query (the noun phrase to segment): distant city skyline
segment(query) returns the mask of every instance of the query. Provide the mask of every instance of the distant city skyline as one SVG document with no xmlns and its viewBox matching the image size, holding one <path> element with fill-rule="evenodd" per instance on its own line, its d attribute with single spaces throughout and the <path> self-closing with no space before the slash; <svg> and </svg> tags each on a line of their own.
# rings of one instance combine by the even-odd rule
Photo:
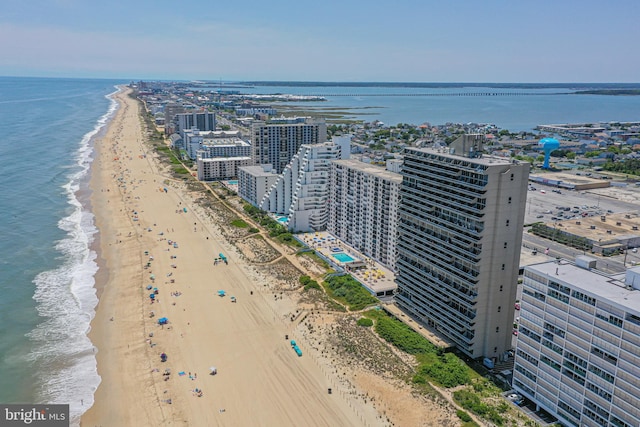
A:
<svg viewBox="0 0 640 427">
<path fill-rule="evenodd" d="M 34 0 L 4 5 L 0 21 L 0 75 L 11 76 L 114 78 L 123 79 L 191 80 L 362 81 L 395 82 L 636 82 L 640 58 L 633 54 L 635 41 L 640 39 L 640 28 L 635 21 L 640 14 L 640 2 L 620 0 L 605 7 L 601 1 L 562 2 L 543 0 L 534 4 L 491 0 L 487 2 L 460 1 L 455 4 L 402 0 L 383 6 L 360 0 L 341 2 L 333 0 L 317 3 L 280 0 L 266 3 L 253 0 L 212 3 L 200 0 L 179 4 L 165 0 L 90 2 L 79 0 Z"/>
</svg>

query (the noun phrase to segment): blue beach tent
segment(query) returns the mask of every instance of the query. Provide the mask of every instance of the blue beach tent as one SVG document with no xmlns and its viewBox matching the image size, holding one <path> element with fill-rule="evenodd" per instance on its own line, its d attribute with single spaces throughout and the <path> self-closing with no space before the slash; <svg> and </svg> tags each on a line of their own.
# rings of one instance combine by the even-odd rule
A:
<svg viewBox="0 0 640 427">
<path fill-rule="evenodd" d="M 168 318 L 164 317 L 163 317 L 159 319 L 158 320 L 158 324 L 160 325 L 164 325 L 168 323 Z"/>
</svg>

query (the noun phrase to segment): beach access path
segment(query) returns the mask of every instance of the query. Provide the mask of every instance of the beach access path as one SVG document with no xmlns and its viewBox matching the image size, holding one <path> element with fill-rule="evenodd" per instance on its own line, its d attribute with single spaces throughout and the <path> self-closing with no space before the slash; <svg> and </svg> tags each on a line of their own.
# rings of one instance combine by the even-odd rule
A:
<svg viewBox="0 0 640 427">
<path fill-rule="evenodd" d="M 145 145 L 138 103 L 128 96 L 130 89 L 122 87 L 116 98 L 120 105 L 105 134 L 95 145 L 96 154 L 91 177 L 92 204 L 99 233 L 98 247 L 100 268 L 96 281 L 99 303 L 90 336 L 97 350 L 98 370 L 102 381 L 95 395 L 95 402 L 82 418 L 82 426 L 148 426 L 171 425 L 198 426 L 355 426 L 378 425 L 376 411 L 370 407 L 337 393 L 329 394 L 327 387 L 332 381 L 314 359 L 305 353 L 304 338 L 296 336 L 295 328 L 282 320 L 293 308 L 286 300 L 273 300 L 272 293 L 251 279 L 243 262 L 229 247 L 213 224 L 197 216 L 180 182 L 173 181 Z M 296 339 L 304 355 L 298 358 L 285 337 Z M 228 264 L 213 262 L 222 251 L 228 259 Z M 148 286 L 159 289 L 152 304 Z M 157 319 L 168 317 L 168 325 L 159 325 Z M 217 368 L 217 375 L 208 375 L 211 365 Z M 220 289 L 226 290 L 227 297 L 217 296 Z M 166 362 L 159 361 L 162 352 L 168 356 Z M 230 296 L 236 296 L 237 303 L 230 302 Z"/>
</svg>

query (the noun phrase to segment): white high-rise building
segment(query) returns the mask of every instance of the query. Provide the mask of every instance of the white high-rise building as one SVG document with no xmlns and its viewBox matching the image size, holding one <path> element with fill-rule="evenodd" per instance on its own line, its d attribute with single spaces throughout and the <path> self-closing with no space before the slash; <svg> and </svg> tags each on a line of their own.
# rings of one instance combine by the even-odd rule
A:
<svg viewBox="0 0 640 427">
<path fill-rule="evenodd" d="M 238 192 L 239 196 L 252 205 L 257 206 L 272 186 L 278 180 L 279 176 L 269 163 L 265 165 L 251 166 L 242 167 L 238 169 Z"/>
<path fill-rule="evenodd" d="M 636 427 L 640 425 L 640 408 L 638 404 L 640 393 L 640 268 L 636 267 L 618 275 L 607 275 L 591 269 L 595 264 L 595 260 L 583 256 L 577 258 L 575 264 L 563 260 L 547 262 L 525 267 L 520 312 L 520 318 L 513 376 L 513 388 L 554 416 L 564 425 L 579 427 L 613 426 L 618 427 Z"/>
<path fill-rule="evenodd" d="M 310 144 L 325 143 L 327 136 L 327 129 L 324 119 L 316 119 L 301 117 L 283 118 L 272 118 L 267 122 L 257 121 L 252 124 L 251 133 L 252 158 L 255 164 L 271 164 L 278 173 L 282 172 L 303 144 Z"/>
<path fill-rule="evenodd" d="M 398 252 L 396 264 L 398 291 L 396 302 L 400 308 L 456 345 L 459 350 L 475 359 L 484 357 L 497 358 L 511 348 L 512 330 L 527 189 L 529 164 L 482 155 L 482 135 L 464 135 L 445 149 L 427 148 L 409 148 L 405 149 L 402 170 L 403 181 L 400 194 Z"/>
<path fill-rule="evenodd" d="M 337 160 L 331 164 L 331 181 L 328 208 L 328 219 L 327 230 L 365 255 L 374 259 L 395 272 L 399 196 L 402 179 L 401 175 L 373 165 L 354 160 Z"/>
<path fill-rule="evenodd" d="M 316 231 L 325 229 L 328 217 L 327 205 L 329 190 L 329 171 L 331 161 L 339 159 L 348 158 L 350 154 L 350 136 L 334 138 L 332 141 L 319 144 L 302 145 L 298 152 L 284 169 L 280 176 L 262 200 L 259 207 L 266 211 L 287 217 L 286 222 L 282 221 L 291 231 Z"/>
</svg>

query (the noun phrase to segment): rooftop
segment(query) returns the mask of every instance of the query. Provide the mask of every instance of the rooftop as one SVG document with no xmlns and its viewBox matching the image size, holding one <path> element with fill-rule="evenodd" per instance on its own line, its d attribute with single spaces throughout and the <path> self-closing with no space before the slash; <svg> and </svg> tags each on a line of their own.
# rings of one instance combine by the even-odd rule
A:
<svg viewBox="0 0 640 427">
<path fill-rule="evenodd" d="M 382 167 L 377 166 L 367 163 L 356 160 L 346 159 L 348 160 L 335 160 L 334 163 L 346 167 L 350 168 L 369 174 L 379 176 L 390 181 L 395 182 L 399 184 L 402 182 L 402 175 L 387 170 Z"/>
<path fill-rule="evenodd" d="M 616 304 L 625 310 L 640 314 L 640 290 L 634 289 L 628 289 L 625 284 L 625 273 L 610 275 L 605 274 L 596 270 L 589 270 L 578 266 L 565 260 L 551 261 L 530 265 L 526 269 L 555 278 L 563 282 L 572 288 L 584 291 L 596 297 L 600 297 Z M 631 273 L 640 274 L 640 267 L 629 269 Z"/>
<path fill-rule="evenodd" d="M 279 176 L 274 169 L 265 171 L 264 167 L 261 165 L 256 165 L 252 166 L 246 166 L 239 168 L 253 176 L 258 176 L 256 177 L 265 176 Z"/>
<path fill-rule="evenodd" d="M 475 164 L 489 166 L 503 166 L 513 164 L 520 164 L 527 163 L 502 157 L 483 154 L 478 157 L 469 157 L 450 153 L 449 149 L 445 148 L 439 148 L 428 147 L 424 148 L 412 148 L 409 150 L 434 154 L 451 159 L 460 160 L 464 159 L 470 163 Z"/>
</svg>

